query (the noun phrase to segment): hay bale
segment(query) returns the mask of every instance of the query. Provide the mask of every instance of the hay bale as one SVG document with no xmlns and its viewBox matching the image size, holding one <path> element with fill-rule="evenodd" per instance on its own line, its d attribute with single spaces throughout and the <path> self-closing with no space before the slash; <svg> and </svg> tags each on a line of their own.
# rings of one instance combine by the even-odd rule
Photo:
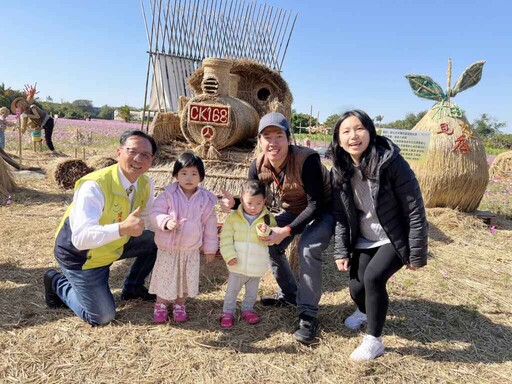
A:
<svg viewBox="0 0 512 384">
<path fill-rule="evenodd" d="M 157 112 L 150 126 L 150 133 L 153 137 L 158 145 L 169 144 L 176 140 L 185 140 L 185 139 L 181 131 L 180 122 L 180 114 L 173 112 Z"/>
<path fill-rule="evenodd" d="M 205 170 L 205 178 L 202 184 L 204 187 L 216 194 L 220 195 L 222 189 L 226 189 L 236 195 L 240 194 L 241 184 L 247 179 L 249 166 L 255 157 L 255 148 L 244 148 L 230 147 L 229 149 L 222 150 L 221 154 L 224 160 L 211 160 L 203 159 Z M 185 150 L 191 149 L 183 145 L 173 146 L 172 151 L 163 151 L 159 148 L 159 158 L 149 170 L 148 174 L 155 183 L 155 188 L 160 191 L 167 185 L 173 182 L 172 171 L 175 159 Z"/>
<path fill-rule="evenodd" d="M 205 178 L 201 185 L 216 195 L 221 195 L 223 189 L 227 190 L 235 195 L 239 195 L 241 190 L 241 184 L 247 179 L 249 164 L 236 163 L 228 162 L 203 160 L 205 167 Z M 156 190 L 163 190 L 166 186 L 174 181 L 172 173 L 174 161 L 165 164 L 161 164 L 150 169 L 148 174 L 154 182 Z"/>
<path fill-rule="evenodd" d="M 16 188 L 16 184 L 13 179 L 7 165 L 1 157 L 0 159 L 0 197 L 2 198 L 7 196 L 13 192 Z"/>
<path fill-rule="evenodd" d="M 489 174 L 490 178 L 507 177 L 512 177 L 512 151 L 508 151 L 498 155 L 493 161 L 489 169 Z"/>
<path fill-rule="evenodd" d="M 94 157 L 90 157 L 87 161 L 89 168 L 96 170 L 108 167 L 117 163 L 117 160 L 111 157 L 97 156 L 92 156 Z"/>
<path fill-rule="evenodd" d="M 93 169 L 89 168 L 85 162 L 81 160 L 77 159 L 72 159 L 70 160 L 65 160 L 57 164 L 53 174 L 54 179 L 59 187 L 66 190 L 73 189 L 75 184 L 77 180 L 89 173 L 93 171 Z"/>
<path fill-rule="evenodd" d="M 422 118 L 412 130 L 417 131 L 426 131 L 431 133 L 429 149 L 425 161 L 411 164 L 420 185 L 425 205 L 429 208 L 438 207 L 446 207 L 468 212 L 477 209 L 486 189 L 489 178 L 484 145 L 475 132 L 471 129 L 465 116 L 453 117 L 445 112 L 453 108 L 458 108 L 454 102 L 439 102 Z M 465 137 L 464 141 L 457 142 L 461 137 Z M 461 149 L 460 143 L 465 145 Z M 448 130 L 446 134 L 443 128 Z"/>
</svg>

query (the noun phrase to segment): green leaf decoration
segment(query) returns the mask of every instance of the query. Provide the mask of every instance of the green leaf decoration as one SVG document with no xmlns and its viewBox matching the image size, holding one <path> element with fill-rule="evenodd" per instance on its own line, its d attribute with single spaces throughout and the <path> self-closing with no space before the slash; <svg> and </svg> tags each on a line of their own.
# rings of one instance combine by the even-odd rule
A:
<svg viewBox="0 0 512 384">
<path fill-rule="evenodd" d="M 485 61 L 479 61 L 472 64 L 466 68 L 457 81 L 453 88 L 450 92 L 450 96 L 454 96 L 459 93 L 477 84 L 481 80 L 483 68 Z"/>
<path fill-rule="evenodd" d="M 406 76 L 413 91 L 416 95 L 422 98 L 430 99 L 434 100 L 441 101 L 446 98 L 446 96 L 441 87 L 432 79 L 428 76 L 424 75 L 411 74 Z"/>
</svg>

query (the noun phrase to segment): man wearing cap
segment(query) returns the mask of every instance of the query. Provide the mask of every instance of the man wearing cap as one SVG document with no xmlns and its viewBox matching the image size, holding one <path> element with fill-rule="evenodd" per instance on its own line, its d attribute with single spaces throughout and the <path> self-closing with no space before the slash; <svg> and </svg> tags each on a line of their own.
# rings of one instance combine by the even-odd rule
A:
<svg viewBox="0 0 512 384">
<path fill-rule="evenodd" d="M 276 214 L 277 226 L 272 228 L 271 234 L 263 239 L 269 246 L 272 271 L 279 287 L 277 296 L 262 298 L 262 305 L 280 307 L 296 304 L 299 318 L 299 327 L 293 335 L 296 340 L 308 345 L 314 341 L 318 330 L 318 322 L 317 317 L 322 285 L 322 251 L 327 248 L 333 232 L 334 220 L 330 210 L 330 183 L 329 172 L 321 163 L 319 154 L 311 149 L 290 144 L 290 127 L 287 119 L 280 113 L 273 112 L 263 116 L 259 122 L 258 139 L 262 152 L 252 163 L 249 170 L 249 179 L 257 179 L 267 185 L 267 203 Z M 291 243 L 294 236 L 301 235 L 298 247 L 299 261 L 299 274 L 296 280 L 285 254 L 286 247 Z M 225 211 L 233 207 L 235 203 L 233 196 L 226 192 L 221 202 L 221 206 Z"/>
</svg>

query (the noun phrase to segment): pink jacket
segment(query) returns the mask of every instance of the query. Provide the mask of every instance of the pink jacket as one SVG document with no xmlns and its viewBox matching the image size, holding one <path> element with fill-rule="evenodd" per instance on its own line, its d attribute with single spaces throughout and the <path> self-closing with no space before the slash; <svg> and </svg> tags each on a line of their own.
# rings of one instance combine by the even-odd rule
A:
<svg viewBox="0 0 512 384">
<path fill-rule="evenodd" d="M 155 231 L 155 242 L 159 249 L 167 251 L 177 250 L 184 251 L 190 251 L 202 248 L 204 253 L 215 253 L 218 249 L 217 222 L 215 207 L 217 200 L 216 196 L 200 186 L 190 199 L 187 198 L 178 183 L 174 182 L 166 187 L 164 191 L 155 200 L 149 215 Z M 168 220 L 175 220 L 179 223 L 178 227 L 171 231 L 164 228 Z"/>
</svg>

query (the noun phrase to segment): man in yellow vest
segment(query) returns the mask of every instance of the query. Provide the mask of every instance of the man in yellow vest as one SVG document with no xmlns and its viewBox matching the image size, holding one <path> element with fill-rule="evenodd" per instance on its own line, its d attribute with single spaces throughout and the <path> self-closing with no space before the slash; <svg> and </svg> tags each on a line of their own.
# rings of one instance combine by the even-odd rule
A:
<svg viewBox="0 0 512 384">
<path fill-rule="evenodd" d="M 76 182 L 73 201 L 67 210 L 57 230 L 54 251 L 55 257 L 63 273 L 50 269 L 44 274 L 45 295 L 46 303 L 49 308 L 68 307 L 83 320 L 93 325 L 105 325 L 115 318 L 115 302 L 108 283 L 110 267 L 113 262 L 120 259 L 131 258 L 135 259 L 124 284 L 121 299 L 126 300 L 133 299 L 154 300 L 154 295 L 150 295 L 144 285 L 145 279 L 151 271 L 155 262 L 157 249 L 154 240 L 154 233 L 145 229 L 144 219 L 152 205 L 154 193 L 154 186 L 152 180 L 144 174 L 151 166 L 156 150 L 156 143 L 152 137 L 141 131 L 134 130 L 123 133 L 117 150 L 118 164 L 90 173 Z"/>
</svg>

